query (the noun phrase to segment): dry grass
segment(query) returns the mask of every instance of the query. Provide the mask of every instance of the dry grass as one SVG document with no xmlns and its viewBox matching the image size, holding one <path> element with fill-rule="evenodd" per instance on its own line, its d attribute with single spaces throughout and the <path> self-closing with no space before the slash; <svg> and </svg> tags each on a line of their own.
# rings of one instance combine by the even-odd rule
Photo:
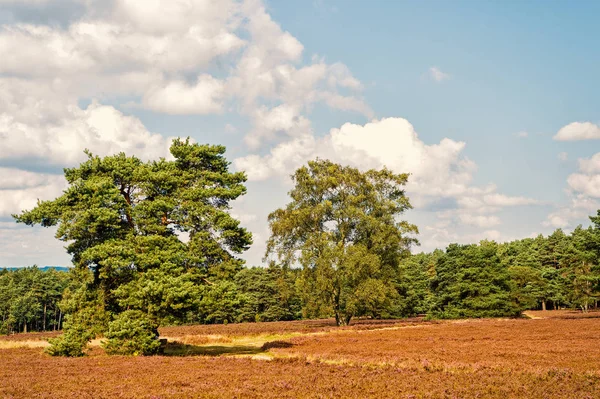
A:
<svg viewBox="0 0 600 399">
<path fill-rule="evenodd" d="M 428 367 L 445 370 L 468 369 L 487 367 L 509 371 L 545 372 L 551 369 L 567 370 L 571 372 L 600 374 L 600 347 L 595 340 L 600 326 L 600 319 L 580 319 L 572 320 L 546 319 L 541 320 L 476 320 L 460 323 L 452 322 L 433 325 L 425 325 L 419 328 L 402 328 L 394 330 L 354 332 L 316 336 L 297 337 L 291 340 L 293 347 L 286 349 L 274 349 L 275 353 L 297 356 L 307 356 L 312 359 L 345 362 L 356 364 L 387 364 L 395 367 L 416 368 Z"/>
<path fill-rule="evenodd" d="M 323 332 L 345 330 L 363 330 L 376 329 L 393 326 L 409 325 L 425 322 L 423 318 L 408 318 L 410 319 L 392 320 L 353 319 L 352 326 L 341 327 L 337 327 L 334 319 L 304 320 L 300 321 L 280 322 L 244 323 L 239 324 L 217 325 L 202 325 L 184 326 L 164 327 L 160 328 L 160 332 L 161 336 L 175 337 L 190 336 L 206 336 L 235 337 L 242 336 L 275 334 L 279 335 L 289 333 L 306 333 Z"/>
<path fill-rule="evenodd" d="M 168 343 L 167 354 L 179 356 L 133 357 L 108 357 L 98 348 L 94 348 L 89 356 L 77 359 L 53 358 L 44 355 L 40 349 L 21 348 L 0 350 L 0 398 L 309 398 L 366 398 L 370 397 L 423 398 L 600 398 L 600 351 L 596 342 L 600 319 L 586 317 L 570 318 L 573 314 L 556 315 L 546 319 L 479 320 L 437 323 L 388 321 L 380 323 L 362 322 L 340 331 L 322 321 L 216 326 L 174 327 L 160 331 L 174 339 L 194 342 L 186 344 Z"/>
<path fill-rule="evenodd" d="M 563 310 L 541 311 L 526 311 L 525 315 L 535 319 L 569 319 L 592 318 L 600 318 L 600 310 L 595 310 L 583 313 L 585 312 L 576 310 L 567 310 Z"/>
<path fill-rule="evenodd" d="M 44 348 L 50 345 L 47 341 L 35 340 L 0 340 L 0 349 L 4 349 L 27 348 Z"/>
<path fill-rule="evenodd" d="M 60 335 L 62 332 L 57 331 L 55 332 L 42 332 L 26 333 L 22 333 L 7 335 L 0 335 L 0 342 L 5 341 L 46 341 L 50 338 L 54 338 Z"/>
</svg>

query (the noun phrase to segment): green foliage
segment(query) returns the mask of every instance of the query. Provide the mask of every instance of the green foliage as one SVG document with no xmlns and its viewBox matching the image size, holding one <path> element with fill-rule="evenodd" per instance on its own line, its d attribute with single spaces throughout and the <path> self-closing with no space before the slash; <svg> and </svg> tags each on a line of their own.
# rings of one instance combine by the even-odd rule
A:
<svg viewBox="0 0 600 399">
<path fill-rule="evenodd" d="M 343 166 L 324 160 L 316 160 L 297 170 L 293 176 L 295 186 L 289 194 L 292 200 L 285 208 L 276 210 L 269 215 L 271 236 L 268 242 L 267 255 L 275 255 L 285 267 L 298 263 L 304 267 L 298 282 L 304 305 L 303 311 L 305 316 L 323 316 L 333 313 L 339 325 L 349 324 L 351 317 L 382 312 L 391 300 L 387 296 L 393 293 L 392 282 L 395 277 L 400 260 L 408 254 L 408 247 L 416 240 L 406 237 L 407 233 L 417 233 L 416 227 L 396 218 L 411 206 L 402 188 L 408 179 L 406 174 L 395 174 L 386 169 L 362 172 L 357 169 Z M 365 303 L 365 293 L 372 289 L 373 298 Z"/>
<path fill-rule="evenodd" d="M 296 294 L 295 283 L 298 271 L 272 264 L 267 268 L 255 267 L 241 270 L 235 277 L 235 282 L 240 293 L 244 298 L 239 317 L 239 321 L 270 321 L 293 320 L 301 317 L 301 306 L 300 297 Z"/>
<path fill-rule="evenodd" d="M 107 353 L 111 354 L 128 355 L 153 355 L 158 353 L 161 345 L 158 339 L 158 327 L 148 315 L 138 310 L 126 310 L 118 315 L 109 325 L 106 335 L 106 340 L 103 345 Z"/>
<path fill-rule="evenodd" d="M 212 285 L 203 287 L 203 294 L 199 306 L 199 312 L 201 320 L 208 324 L 236 322 L 241 321 L 239 315 L 245 299 L 239 292 L 234 282 L 225 280 L 214 282 Z"/>
<path fill-rule="evenodd" d="M 67 314 L 64 323 L 64 334 L 57 338 L 49 340 L 51 345 L 46 352 L 55 356 L 83 356 L 87 348 L 89 341 L 103 334 L 108 327 L 111 315 L 104 307 L 104 302 L 101 291 L 92 286 L 91 273 L 87 271 L 74 271 L 74 279 L 78 282 L 65 291 L 61 305 Z"/>
<path fill-rule="evenodd" d="M 62 311 L 59 305 L 63 291 L 70 282 L 70 274 L 50 269 L 44 272 L 35 266 L 34 267 L 17 269 L 10 271 L 2 269 L 0 273 L 0 333 L 55 330 L 60 328 Z"/>
<path fill-rule="evenodd" d="M 498 248 L 496 242 L 483 241 L 478 245 L 461 245 L 453 244 L 448 247 L 445 254 L 440 257 L 436 269 L 436 275 L 431 282 L 431 287 L 435 297 L 432 312 L 433 317 L 448 318 L 517 316 L 521 310 L 511 298 L 510 276 L 506 268 L 502 266 L 497 254 Z"/>
<path fill-rule="evenodd" d="M 161 160 L 148 162 L 121 154 L 101 158 L 88 153 L 88 160 L 77 167 L 64 170 L 69 188 L 56 200 L 39 202 L 35 208 L 15 216 L 17 221 L 30 225 L 57 226 L 56 238 L 68 243 L 67 248 L 78 271 L 92 271 L 81 287 L 92 295 L 77 294 L 80 304 L 71 308 L 70 335 L 82 331 L 76 326 L 77 314 L 90 309 L 98 310 L 102 322 L 95 325 L 104 333 L 110 321 L 119 319 L 119 315 L 127 310 L 140 310 L 156 324 L 182 318 L 197 306 L 202 284 L 210 278 L 231 279 L 242 267 L 243 261 L 235 256 L 248 248 L 251 243 L 251 235 L 229 213 L 229 203 L 245 193 L 245 174 L 229 172 L 224 147 L 193 144 L 188 141 L 175 140 L 170 148 L 174 161 Z M 185 241 L 180 238 L 181 233 L 189 237 Z"/>
<path fill-rule="evenodd" d="M 405 258 L 400 264 L 398 276 L 395 284 L 398 295 L 394 310 L 395 316 L 414 316 L 427 313 L 433 304 L 433 294 L 430 289 L 430 280 L 435 277 L 435 272 L 438 259 L 444 252 L 437 250 L 430 254 L 421 253 Z"/>
<path fill-rule="evenodd" d="M 52 356 L 58 356 L 79 357 L 84 355 L 89 342 L 93 337 L 91 333 L 81 324 L 72 323 L 72 327 L 66 329 L 66 332 L 57 338 L 49 339 L 50 346 L 44 351 Z"/>
</svg>

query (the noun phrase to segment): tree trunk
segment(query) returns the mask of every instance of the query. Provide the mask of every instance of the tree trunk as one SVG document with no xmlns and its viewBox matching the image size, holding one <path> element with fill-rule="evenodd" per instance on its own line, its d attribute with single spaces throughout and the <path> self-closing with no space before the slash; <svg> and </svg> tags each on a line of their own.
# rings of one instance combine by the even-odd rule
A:
<svg viewBox="0 0 600 399">
<path fill-rule="evenodd" d="M 553 301 L 553 310 L 557 310 L 557 305 L 555 301 Z"/>
<path fill-rule="evenodd" d="M 548 310 L 546 308 L 546 300 L 542 300 L 542 310 L 544 311 Z"/>
<path fill-rule="evenodd" d="M 24 322 L 24 326 L 23 333 L 27 333 L 27 322 Z"/>
<path fill-rule="evenodd" d="M 351 315 L 346 315 L 345 320 L 345 325 L 349 325 L 350 323 L 350 321 L 352 317 Z"/>
<path fill-rule="evenodd" d="M 58 327 L 59 331 L 61 328 L 62 314 L 62 310 L 59 310 L 59 314 Z"/>
<path fill-rule="evenodd" d="M 46 320 L 47 306 L 45 302 L 44 304 L 43 321 L 43 331 L 46 331 Z"/>
</svg>

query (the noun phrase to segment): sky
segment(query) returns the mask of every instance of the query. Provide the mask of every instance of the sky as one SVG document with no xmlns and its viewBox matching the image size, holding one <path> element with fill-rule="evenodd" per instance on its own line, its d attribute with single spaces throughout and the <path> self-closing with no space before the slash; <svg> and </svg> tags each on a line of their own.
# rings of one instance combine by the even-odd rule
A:
<svg viewBox="0 0 600 399">
<path fill-rule="evenodd" d="M 420 227 L 416 252 L 487 239 L 501 242 L 589 224 L 588 217 L 600 209 L 600 93 L 599 1 L 485 1 L 219 0 L 0 0 L 0 266 L 71 265 L 63 243 L 54 238 L 55 229 L 17 225 L 10 215 L 35 206 L 37 200 L 55 199 L 66 187 L 61 169 L 81 163 L 86 148 L 101 156 L 122 152 L 147 160 L 170 156 L 168 148 L 173 137 L 189 137 L 196 142 L 225 145 L 232 170 L 246 170 L 248 193 L 233 203 L 231 212 L 253 233 L 254 245 L 242 256 L 249 265 L 262 265 L 268 230 L 267 214 L 287 203 L 293 171 L 317 156 L 365 170 L 385 166 L 399 173 L 411 173 L 406 191 L 414 208 L 401 216 Z"/>
</svg>

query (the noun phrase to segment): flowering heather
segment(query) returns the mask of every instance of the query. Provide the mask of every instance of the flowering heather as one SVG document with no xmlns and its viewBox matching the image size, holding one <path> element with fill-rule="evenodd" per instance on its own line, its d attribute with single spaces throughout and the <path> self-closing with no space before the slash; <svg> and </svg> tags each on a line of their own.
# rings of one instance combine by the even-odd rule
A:
<svg viewBox="0 0 600 399">
<path fill-rule="evenodd" d="M 97 346 L 84 358 L 53 358 L 43 354 L 40 348 L 0 349 L 0 398 L 327 398 L 331 397 L 354 398 L 589 398 L 600 398 L 600 350 L 594 341 L 600 326 L 600 319 L 587 317 L 572 319 L 558 318 L 536 319 L 488 319 L 434 323 L 389 321 L 380 323 L 362 322 L 343 330 L 330 329 L 326 321 L 288 322 L 243 325 L 172 327 L 161 331 L 164 335 L 197 338 L 199 352 L 212 356 L 163 356 L 141 357 L 108 356 Z M 289 338 L 255 346 L 237 346 L 240 340 L 261 336 L 293 335 Z M 205 337 L 218 334 L 231 339 L 220 346 Z"/>
</svg>

